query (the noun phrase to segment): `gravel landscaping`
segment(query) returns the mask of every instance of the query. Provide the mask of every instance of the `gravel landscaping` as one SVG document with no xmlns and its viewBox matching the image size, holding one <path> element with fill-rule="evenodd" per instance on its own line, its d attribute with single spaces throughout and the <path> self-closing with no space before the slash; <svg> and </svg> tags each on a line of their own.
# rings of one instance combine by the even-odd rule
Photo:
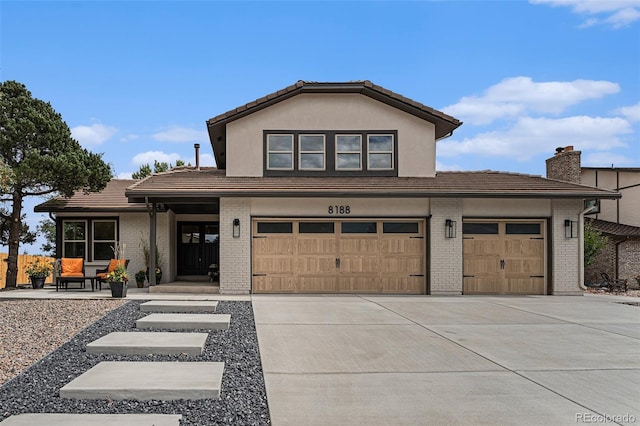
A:
<svg viewBox="0 0 640 426">
<path fill-rule="evenodd" d="M 148 314 L 140 312 L 139 305 L 143 301 L 132 301 L 109 313 L 83 330 L 70 340 L 13 379 L 3 385 L 0 389 L 0 421 L 14 414 L 33 412 L 68 413 L 158 413 L 183 415 L 182 425 L 216 425 L 220 424 L 255 425 L 271 424 L 269 414 L 251 302 L 220 301 L 216 313 L 231 314 L 230 330 L 194 330 L 210 334 L 202 356 L 170 355 L 125 356 L 119 355 L 89 354 L 84 351 L 87 344 L 113 331 L 139 332 L 135 327 L 135 321 Z M 139 401 L 77 400 L 60 398 L 58 392 L 61 387 L 102 361 L 224 361 L 225 365 L 220 399 L 164 401 Z"/>
</svg>

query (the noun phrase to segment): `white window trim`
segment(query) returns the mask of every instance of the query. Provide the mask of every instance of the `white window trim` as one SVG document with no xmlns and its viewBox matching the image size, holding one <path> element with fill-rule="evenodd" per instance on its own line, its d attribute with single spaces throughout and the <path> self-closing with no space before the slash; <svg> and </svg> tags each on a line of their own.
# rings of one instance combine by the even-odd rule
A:
<svg viewBox="0 0 640 426">
<path fill-rule="evenodd" d="M 267 135 L 267 170 L 294 170 L 294 135 L 287 133 L 272 133 Z M 270 150 L 270 136 L 291 136 L 291 146 L 289 151 L 280 151 Z M 270 162 L 270 154 L 289 154 L 291 159 L 291 167 L 271 167 Z"/>
<path fill-rule="evenodd" d="M 394 164 L 395 156 L 394 149 L 395 145 L 394 134 L 385 134 L 381 133 L 379 134 L 367 134 L 367 170 L 394 170 Z M 391 151 L 370 151 L 370 138 L 373 136 L 391 136 Z M 370 154 L 391 154 L 391 167 L 387 168 L 372 167 L 370 163 Z"/>
<path fill-rule="evenodd" d="M 115 245 L 118 241 L 117 236 L 118 238 L 118 221 L 114 219 L 93 219 L 91 225 L 92 225 L 91 230 L 91 237 L 92 248 L 91 255 L 93 261 L 98 261 L 109 260 L 107 259 L 95 259 L 95 243 L 112 243 L 112 247 L 115 247 Z M 107 222 L 112 222 L 114 225 L 114 231 L 115 235 L 113 240 L 99 240 L 95 238 L 95 223 L 105 223 Z"/>
<path fill-rule="evenodd" d="M 326 135 L 322 134 L 298 134 L 298 169 L 306 171 L 326 171 Z M 305 136 L 318 136 L 322 137 L 323 143 L 323 151 L 303 151 L 301 145 L 301 138 Z M 323 168 L 306 168 L 302 167 L 302 154 L 323 154 Z"/>
<path fill-rule="evenodd" d="M 80 242 L 84 243 L 84 254 L 83 258 L 87 261 L 88 247 L 88 240 L 87 238 L 89 234 L 88 224 L 88 220 L 76 219 L 71 219 L 67 220 L 62 220 L 62 257 L 66 257 L 66 242 L 80 243 Z M 67 240 L 65 237 L 65 223 L 84 223 L 85 232 L 85 236 L 84 240 Z"/>
<path fill-rule="evenodd" d="M 335 134 L 335 171 L 363 171 L 362 145 L 362 134 Z M 347 136 L 351 137 L 356 136 L 359 138 L 359 147 L 360 147 L 359 151 L 338 151 L 338 138 L 341 136 Z M 340 168 L 338 165 L 338 160 L 339 154 L 358 154 L 359 158 L 360 168 Z"/>
</svg>

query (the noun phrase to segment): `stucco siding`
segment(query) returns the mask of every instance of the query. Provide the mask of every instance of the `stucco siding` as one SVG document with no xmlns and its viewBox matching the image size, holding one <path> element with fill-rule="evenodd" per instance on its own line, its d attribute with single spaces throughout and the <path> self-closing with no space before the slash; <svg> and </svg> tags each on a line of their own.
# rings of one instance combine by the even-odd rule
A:
<svg viewBox="0 0 640 426">
<path fill-rule="evenodd" d="M 263 130 L 398 130 L 398 176 L 435 176 L 435 128 L 433 124 L 363 95 L 353 94 L 301 94 L 227 124 L 226 138 L 227 176 L 252 176 L 257 177 L 263 175 Z"/>
<path fill-rule="evenodd" d="M 490 218 L 495 217 L 533 217 L 537 218 L 544 217 L 549 217 L 551 214 L 551 200 L 512 199 L 465 199 L 462 201 L 463 215 L 466 217 L 486 217 Z"/>
<path fill-rule="evenodd" d="M 294 217 L 334 217 L 338 218 L 361 217 L 408 217 L 425 218 L 429 213 L 429 200 L 422 198 L 381 198 L 377 199 L 349 198 L 252 198 L 251 202 L 251 216 Z M 327 209 L 331 206 L 349 206 L 350 214 L 329 214 Z"/>
</svg>

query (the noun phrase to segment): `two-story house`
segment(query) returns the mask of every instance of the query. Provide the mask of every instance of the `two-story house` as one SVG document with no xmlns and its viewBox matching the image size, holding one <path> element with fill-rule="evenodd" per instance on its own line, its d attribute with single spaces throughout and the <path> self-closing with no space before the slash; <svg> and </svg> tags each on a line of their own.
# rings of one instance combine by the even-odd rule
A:
<svg viewBox="0 0 640 426">
<path fill-rule="evenodd" d="M 220 293 L 377 293 L 436 294 L 581 294 L 582 277 L 581 226 L 584 199 L 617 199 L 617 192 L 521 174 L 497 172 L 435 172 L 436 144 L 443 143 L 462 123 L 455 118 L 367 81 L 330 83 L 300 82 L 206 121 L 217 168 L 184 167 L 136 181 L 113 181 L 102 194 L 80 195 L 39 205 L 36 210 L 57 213 L 59 256 L 82 255 L 90 265 L 103 265 L 108 258 L 100 244 L 117 241 L 127 244 L 126 256 L 131 258 L 130 270 L 144 266 L 137 248 L 140 240 L 151 237 L 152 251 L 156 241 L 164 262 L 163 282 L 195 275 L 205 276 L 211 264 L 219 265 Z"/>
</svg>

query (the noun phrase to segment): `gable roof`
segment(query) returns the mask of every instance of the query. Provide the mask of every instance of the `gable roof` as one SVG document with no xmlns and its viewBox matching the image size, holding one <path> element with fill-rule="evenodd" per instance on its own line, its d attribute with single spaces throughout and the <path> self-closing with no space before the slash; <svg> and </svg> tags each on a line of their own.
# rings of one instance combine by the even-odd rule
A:
<svg viewBox="0 0 640 426">
<path fill-rule="evenodd" d="M 313 82 L 300 80 L 294 84 L 207 120 L 207 126 L 217 166 L 221 169 L 226 168 L 226 124 L 238 119 L 302 93 L 351 93 L 362 94 L 435 124 L 435 134 L 436 140 L 449 136 L 463 123 L 458 119 L 377 85 L 368 80 L 345 82 Z"/>
<path fill-rule="evenodd" d="M 440 172 L 434 177 L 227 177 L 224 170 L 208 170 L 182 169 L 150 176 L 130 186 L 125 193 L 131 202 L 141 202 L 147 197 L 151 199 L 170 199 L 170 200 L 224 197 L 318 197 L 325 196 L 336 197 L 340 196 L 363 197 L 427 197 L 498 198 L 510 197 L 521 198 L 572 198 L 576 199 L 609 198 L 619 198 L 620 194 L 616 192 L 529 175 L 521 174 L 489 171 L 471 172 Z"/>
<path fill-rule="evenodd" d="M 103 191 L 99 192 L 88 193 L 76 192 L 71 198 L 58 197 L 35 206 L 34 212 L 56 212 L 60 211 L 71 212 L 131 212 L 146 211 L 146 205 L 135 204 L 129 203 L 125 193 L 126 188 L 138 181 L 129 179 L 111 179 Z"/>
<path fill-rule="evenodd" d="M 597 219 L 587 218 L 585 220 L 595 229 L 606 235 L 618 237 L 631 237 L 640 238 L 640 227 L 622 224 Z"/>
</svg>

